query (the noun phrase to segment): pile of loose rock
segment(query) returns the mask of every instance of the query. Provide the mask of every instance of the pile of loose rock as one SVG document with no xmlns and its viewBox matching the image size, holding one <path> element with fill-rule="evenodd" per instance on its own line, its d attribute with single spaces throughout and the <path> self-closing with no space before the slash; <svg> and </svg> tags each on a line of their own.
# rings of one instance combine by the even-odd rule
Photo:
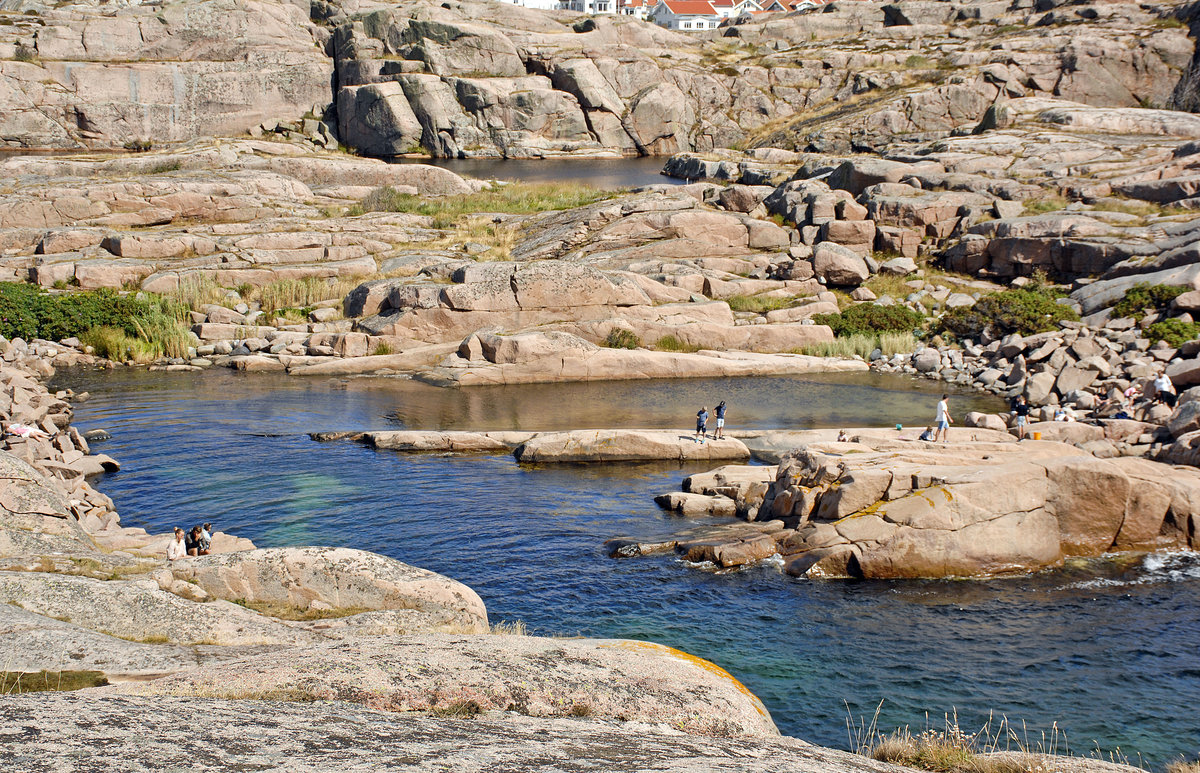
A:
<svg viewBox="0 0 1200 773">
<path fill-rule="evenodd" d="M 88 439 L 70 424 L 72 414 L 71 401 L 88 398 L 86 393 L 76 395 L 68 389 L 50 393 L 43 381 L 54 373 L 51 359 L 61 365 L 85 362 L 91 359 L 66 347 L 43 341 L 28 343 L 18 338 L 11 341 L 0 339 L 0 448 L 44 473 L 68 501 L 71 514 L 88 532 L 99 532 L 116 526 L 120 522 L 111 499 L 90 486 L 86 480 L 87 476 L 119 469 L 118 462 L 103 454 L 92 454 Z"/>
</svg>

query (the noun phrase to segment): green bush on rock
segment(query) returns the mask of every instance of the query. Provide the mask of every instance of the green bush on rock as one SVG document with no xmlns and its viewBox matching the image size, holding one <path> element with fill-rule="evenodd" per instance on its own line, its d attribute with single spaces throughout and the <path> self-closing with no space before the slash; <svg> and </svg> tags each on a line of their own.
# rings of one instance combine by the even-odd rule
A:
<svg viewBox="0 0 1200 773">
<path fill-rule="evenodd" d="M 813 319 L 816 324 L 828 325 L 837 337 L 857 335 L 871 335 L 882 333 L 910 332 L 921 327 L 924 321 L 924 316 L 918 312 L 903 306 L 884 306 L 868 303 L 852 306 L 837 314 L 824 314 L 814 315 Z"/>
<path fill-rule="evenodd" d="M 1193 322 L 1187 322 L 1177 319 L 1168 319 L 1148 326 L 1144 332 L 1145 337 L 1153 344 L 1160 340 L 1164 341 L 1173 348 L 1179 348 L 1184 342 L 1200 338 L 1200 324 Z"/>
<path fill-rule="evenodd" d="M 642 345 L 642 341 L 632 330 L 616 328 L 609 333 L 604 343 L 605 347 L 620 349 L 639 349 Z"/>
<path fill-rule="evenodd" d="M 1157 284 L 1139 283 L 1128 289 L 1123 298 L 1113 305 L 1113 317 L 1129 317 L 1140 320 L 1144 316 L 1147 309 L 1159 310 L 1165 308 L 1177 297 L 1189 288 L 1178 286 Z"/>
<path fill-rule="evenodd" d="M 1050 289 L 1042 287 L 1005 290 L 989 294 L 980 298 L 974 306 L 955 308 L 943 315 L 937 326 L 938 333 L 950 333 L 960 339 L 978 338 L 984 330 L 990 328 L 992 335 L 1001 336 L 1016 333 L 1027 335 L 1056 329 L 1061 321 L 1072 321 L 1080 319 L 1074 308 L 1056 302 L 1061 295 Z"/>
</svg>

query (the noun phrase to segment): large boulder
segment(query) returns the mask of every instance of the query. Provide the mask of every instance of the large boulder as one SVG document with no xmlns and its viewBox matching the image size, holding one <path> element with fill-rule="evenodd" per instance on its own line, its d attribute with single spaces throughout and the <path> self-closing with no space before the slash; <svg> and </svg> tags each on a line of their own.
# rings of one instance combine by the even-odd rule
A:
<svg viewBox="0 0 1200 773">
<path fill-rule="evenodd" d="M 416 610 L 428 619 L 431 628 L 456 626 L 461 630 L 479 632 L 487 630 L 487 616 L 483 603 L 473 590 L 449 578 L 373 553 L 345 548 L 304 547 L 300 548 L 272 548 L 205 556 L 171 564 L 169 569 L 175 578 L 195 585 L 217 598 L 257 603 L 279 604 L 302 610 L 313 608 L 351 611 L 376 610 Z"/>
<path fill-rule="evenodd" d="M 870 278 L 870 271 L 863 257 L 850 248 L 829 242 L 822 242 L 815 247 L 813 257 L 813 268 L 817 277 L 823 279 L 829 286 L 856 286 Z"/>
</svg>

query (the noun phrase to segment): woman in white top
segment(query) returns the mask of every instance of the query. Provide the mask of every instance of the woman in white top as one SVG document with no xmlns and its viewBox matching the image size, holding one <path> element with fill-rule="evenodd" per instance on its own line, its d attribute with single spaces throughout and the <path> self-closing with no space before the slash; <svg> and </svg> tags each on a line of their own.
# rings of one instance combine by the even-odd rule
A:
<svg viewBox="0 0 1200 773">
<path fill-rule="evenodd" d="M 174 539 L 170 544 L 168 548 L 167 555 L 168 560 L 172 561 L 180 559 L 186 556 L 186 551 L 183 530 L 178 527 L 174 529 Z"/>
</svg>

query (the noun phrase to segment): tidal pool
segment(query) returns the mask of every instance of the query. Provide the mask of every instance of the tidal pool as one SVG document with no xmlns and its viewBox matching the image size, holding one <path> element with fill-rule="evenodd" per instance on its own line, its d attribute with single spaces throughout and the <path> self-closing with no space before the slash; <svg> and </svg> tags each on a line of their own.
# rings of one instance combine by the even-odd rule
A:
<svg viewBox="0 0 1200 773">
<path fill-rule="evenodd" d="M 559 429 L 582 427 L 688 427 L 697 407 L 727 400 L 732 428 L 925 425 L 943 388 L 939 383 L 866 374 L 779 378 L 605 383 L 442 389 L 402 379 L 300 379 L 268 374 L 172 374 L 119 371 L 62 373 L 55 383 L 93 394 L 76 408 L 76 427 L 108 429 L 114 437 L 95 448 L 122 461 L 123 471 L 98 479 L 98 487 L 115 500 L 124 524 L 159 531 L 209 520 L 262 546 L 324 544 L 373 550 L 463 581 L 480 592 L 493 621 L 523 619 L 532 633 L 650 639 L 683 649 L 723 665 L 764 700 L 782 731 L 820 744 L 847 747 L 846 715 L 869 717 L 881 699 L 880 727 L 940 725 L 951 711 L 968 732 L 1006 715 L 1036 743 L 1055 721 L 1071 751 L 1085 754 L 1096 746 L 1157 767 L 1176 756 L 1200 754 L 1200 557 L 1194 554 L 1076 563 L 1058 571 L 994 581 L 821 582 L 789 578 L 771 564 L 725 573 L 684 565 L 671 555 L 619 561 L 607 558 L 602 543 L 611 536 L 668 533 L 685 525 L 658 510 L 651 499 L 704 466 L 629 465 L 522 468 L 509 457 L 420 456 L 378 452 L 353 443 L 315 444 L 307 431 L 380 428 Z M 952 412 L 1000 409 L 995 398 L 954 394 Z"/>
</svg>

